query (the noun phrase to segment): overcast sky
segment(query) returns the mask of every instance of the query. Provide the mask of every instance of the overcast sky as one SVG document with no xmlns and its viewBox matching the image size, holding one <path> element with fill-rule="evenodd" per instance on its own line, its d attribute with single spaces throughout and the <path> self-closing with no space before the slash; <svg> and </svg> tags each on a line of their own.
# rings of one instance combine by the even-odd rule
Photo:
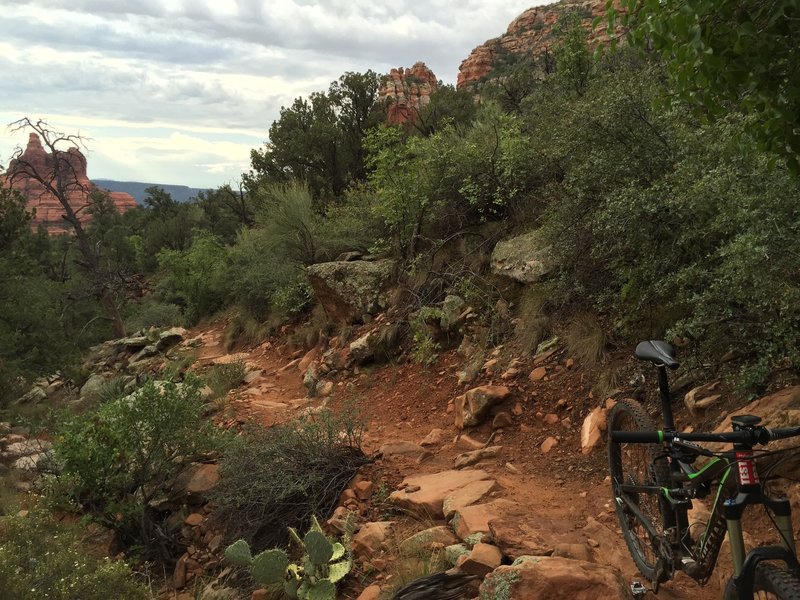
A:
<svg viewBox="0 0 800 600">
<path fill-rule="evenodd" d="M 249 150 L 265 143 L 270 123 L 297 97 L 324 90 L 344 72 L 373 70 L 382 73 L 423 60 L 444 83 L 455 83 L 460 63 L 474 47 L 503 33 L 511 21 L 527 8 L 546 2 L 537 0 L 271 0 L 0 0 L 0 161 L 5 167 L 16 145 L 25 145 L 28 134 L 14 136 L 3 126 L 22 117 L 45 118 L 55 130 L 87 136 L 89 177 L 209 187 L 236 181 L 249 165 Z"/>
</svg>

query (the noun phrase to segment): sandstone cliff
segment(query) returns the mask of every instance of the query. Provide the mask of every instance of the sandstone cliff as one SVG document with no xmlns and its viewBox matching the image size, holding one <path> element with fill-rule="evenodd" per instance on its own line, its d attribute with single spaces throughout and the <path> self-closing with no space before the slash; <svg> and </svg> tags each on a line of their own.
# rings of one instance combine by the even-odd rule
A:
<svg viewBox="0 0 800 600">
<path fill-rule="evenodd" d="M 419 110 L 429 102 L 431 93 L 438 87 L 438 82 L 433 72 L 422 62 L 418 62 L 408 69 L 400 68 L 391 70 L 385 78 L 379 93 L 380 99 L 388 102 L 387 115 L 387 121 L 392 124 L 414 123 Z"/>
<path fill-rule="evenodd" d="M 90 205 L 90 194 L 98 189 L 87 177 L 87 160 L 77 147 L 58 152 L 54 155 L 46 152 L 38 135 L 31 132 L 27 146 L 22 154 L 9 164 L 6 177 L 0 183 L 18 191 L 27 199 L 26 209 L 36 211 L 31 227 L 36 228 L 41 224 L 45 226 L 49 234 L 53 235 L 69 231 L 69 224 L 62 218 L 63 208 L 57 198 L 43 185 L 28 174 L 31 170 L 44 180 L 53 179 L 57 166 L 65 175 L 64 188 L 68 201 L 82 223 L 90 222 L 91 216 L 88 209 Z M 107 192 L 109 198 L 118 210 L 122 213 L 136 206 L 136 202 L 129 194 L 121 192 Z"/>
<path fill-rule="evenodd" d="M 491 39 L 474 49 L 468 57 L 460 64 L 457 82 L 457 88 L 467 87 L 490 75 L 494 65 L 501 54 L 521 55 L 520 54 L 537 56 L 546 51 L 554 42 L 553 27 L 561 15 L 575 11 L 581 16 L 583 25 L 589 33 L 590 46 L 608 43 L 609 39 L 604 21 L 594 29 L 591 24 L 596 17 L 605 15 L 606 0 L 561 0 L 553 4 L 531 8 L 525 11 L 510 24 L 506 32 L 499 37 Z"/>
</svg>

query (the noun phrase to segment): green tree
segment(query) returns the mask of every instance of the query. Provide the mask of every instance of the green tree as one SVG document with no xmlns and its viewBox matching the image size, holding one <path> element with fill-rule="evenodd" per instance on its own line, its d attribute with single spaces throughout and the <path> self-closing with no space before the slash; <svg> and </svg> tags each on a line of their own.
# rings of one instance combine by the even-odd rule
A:
<svg viewBox="0 0 800 600">
<path fill-rule="evenodd" d="M 350 184 L 365 177 L 363 135 L 367 129 L 381 120 L 377 103 L 379 80 L 375 73 L 368 71 L 364 74 L 346 73 L 337 81 L 332 83 L 327 93 L 315 92 L 308 98 L 297 98 L 291 107 L 281 109 L 280 117 L 269 129 L 269 144 L 264 148 L 251 150 L 251 172 L 245 178 L 247 188 L 254 191 L 262 183 L 287 183 L 293 180 L 303 181 L 308 185 L 315 200 L 325 202 L 341 195 Z"/>
<path fill-rule="evenodd" d="M 478 107 L 472 92 L 468 90 L 460 90 L 452 85 L 441 85 L 431 93 L 429 102 L 419 110 L 417 117 L 413 122 L 414 126 L 421 134 L 426 136 L 435 133 L 447 124 L 460 128 L 468 127 L 477 113 Z"/>
<path fill-rule="evenodd" d="M 224 306 L 229 294 L 229 284 L 225 281 L 228 274 L 226 249 L 219 239 L 207 231 L 198 231 L 190 247 L 185 250 L 162 249 L 156 257 L 163 277 L 158 286 L 159 293 L 168 301 L 176 303 L 186 308 L 186 317 L 192 324 L 202 317 L 210 315 Z"/>
<path fill-rule="evenodd" d="M 204 213 L 204 225 L 213 233 L 229 243 L 233 242 L 239 229 L 251 227 L 255 224 L 252 196 L 241 183 L 235 191 L 230 185 L 225 185 L 213 190 L 202 191 L 198 194 L 197 203 Z"/>
<path fill-rule="evenodd" d="M 77 192 L 89 196 L 91 189 L 75 176 L 79 161 L 85 161 L 82 156 L 71 148 L 62 151 L 64 145 L 81 145 L 83 140 L 79 136 L 62 133 L 52 130 L 45 121 L 33 121 L 26 117 L 9 125 L 13 131 L 31 130 L 38 135 L 46 150 L 50 152 L 50 160 L 43 165 L 32 164 L 25 158 L 21 148 L 17 151 L 9 167 L 7 177 L 12 182 L 19 178 L 28 178 L 38 183 L 59 202 L 64 213 L 63 218 L 68 224 L 75 237 L 75 242 L 80 254 L 79 264 L 86 274 L 86 284 L 92 295 L 101 305 L 107 318 L 111 323 L 115 335 L 120 338 L 126 334 L 117 303 L 120 299 L 114 295 L 115 284 L 109 277 L 109 272 L 103 268 L 102 250 L 92 244 L 80 215 L 81 208 L 74 207 L 70 201 L 71 195 Z"/>
<path fill-rule="evenodd" d="M 666 61 L 673 89 L 679 98 L 698 108 L 703 115 L 713 118 L 723 116 L 731 109 L 740 110 L 749 117 L 744 123 L 746 131 L 751 132 L 764 148 L 783 156 L 795 173 L 800 172 L 800 54 L 796 51 L 800 35 L 800 2 L 794 0 L 622 0 L 623 22 L 632 26 L 629 36 L 631 42 L 642 47 L 650 47 Z M 608 0 L 609 25 L 614 26 L 618 15 Z"/>
<path fill-rule="evenodd" d="M 9 189 L 0 189 L 0 300 L 0 406 L 14 400 L 22 390 L 20 378 L 24 380 L 59 369 L 68 361 L 73 349 L 63 327 L 62 312 L 63 284 L 47 277 L 45 270 L 35 257 L 41 249 L 37 244 L 38 238 L 31 233 L 29 226 L 31 216 L 25 210 L 25 200 Z"/>
</svg>

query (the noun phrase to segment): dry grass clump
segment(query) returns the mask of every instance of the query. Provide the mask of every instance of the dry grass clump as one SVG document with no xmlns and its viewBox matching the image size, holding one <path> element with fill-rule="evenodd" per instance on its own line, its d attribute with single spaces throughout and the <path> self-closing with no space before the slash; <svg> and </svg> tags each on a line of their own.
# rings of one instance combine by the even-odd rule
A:
<svg viewBox="0 0 800 600">
<path fill-rule="evenodd" d="M 549 336 L 552 323 L 550 317 L 546 314 L 544 309 L 548 294 L 545 286 L 529 285 L 523 292 L 519 300 L 519 307 L 515 325 L 514 336 L 516 342 L 523 351 L 530 354 L 534 352 L 540 343 Z"/>
<path fill-rule="evenodd" d="M 565 339 L 569 356 L 573 358 L 580 364 L 586 366 L 593 366 L 599 363 L 606 355 L 607 337 L 594 315 L 587 312 L 576 316 L 569 324 L 565 333 Z"/>
</svg>

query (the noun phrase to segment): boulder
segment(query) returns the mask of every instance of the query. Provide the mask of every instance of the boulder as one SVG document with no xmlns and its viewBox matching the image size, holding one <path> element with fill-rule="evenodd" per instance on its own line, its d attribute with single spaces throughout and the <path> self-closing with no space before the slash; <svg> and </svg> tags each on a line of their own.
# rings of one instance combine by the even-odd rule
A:
<svg viewBox="0 0 800 600">
<path fill-rule="evenodd" d="M 40 387 L 34 386 L 29 391 L 14 402 L 15 405 L 26 404 L 34 404 L 44 400 L 47 398 L 47 392 Z"/>
<path fill-rule="evenodd" d="M 411 476 L 404 479 L 402 483 L 403 489 L 393 492 L 389 497 L 388 502 L 397 507 L 408 511 L 413 514 L 436 519 L 444 519 L 443 505 L 446 498 L 462 488 L 474 482 L 492 479 L 484 470 L 452 470 L 437 473 Z"/>
<path fill-rule="evenodd" d="M 369 522 L 364 524 L 356 534 L 352 537 L 352 548 L 355 555 L 359 557 L 371 558 L 379 554 L 381 551 L 386 549 L 387 543 L 387 539 L 391 532 L 394 526 L 394 522 L 390 521 L 383 521 L 379 522 Z"/>
<path fill-rule="evenodd" d="M 379 449 L 379 455 L 387 456 L 402 454 L 414 454 L 423 452 L 423 448 L 417 444 L 409 441 L 398 441 L 394 442 L 388 442 L 383 444 Z"/>
<path fill-rule="evenodd" d="M 502 447 L 500 446 L 491 446 L 489 447 L 483 448 L 460 454 L 454 459 L 454 465 L 456 469 L 460 469 L 474 465 L 483 460 L 495 458 L 500 454 Z"/>
<path fill-rule="evenodd" d="M 172 347 L 182 342 L 187 332 L 184 328 L 178 327 L 173 327 L 162 332 L 159 336 L 158 342 L 156 344 L 157 349 L 159 352 L 163 352 Z"/>
<path fill-rule="evenodd" d="M 597 407 L 590 412 L 584 420 L 581 430 L 581 449 L 584 454 L 588 453 L 594 448 L 599 445 L 603 438 L 603 433 L 606 429 L 607 419 L 606 411 L 601 407 Z"/>
<path fill-rule="evenodd" d="M 536 525 L 536 514 L 527 507 L 515 504 L 507 507 L 504 511 L 490 518 L 488 522 L 488 531 L 491 535 L 494 544 L 507 556 L 514 559 L 524 555 L 543 555 L 550 554 L 552 550 L 552 544 L 545 539 Z"/>
<path fill-rule="evenodd" d="M 141 335 L 118 339 L 117 342 L 128 350 L 133 351 L 142 349 L 146 346 L 151 344 L 151 340 L 147 336 Z"/>
<path fill-rule="evenodd" d="M 81 400 L 86 400 L 93 401 L 99 399 L 100 392 L 106 380 L 104 376 L 99 374 L 94 374 L 87 380 L 81 388 L 79 394 Z"/>
<path fill-rule="evenodd" d="M 395 353 L 399 331 L 397 324 L 385 324 L 361 336 L 350 344 L 346 354 L 347 366 L 356 365 L 361 365 L 378 360 L 385 359 Z"/>
<path fill-rule="evenodd" d="M 436 548 L 442 548 L 456 544 L 459 541 L 451 529 L 446 526 L 437 526 L 418 532 L 407 538 L 400 543 L 400 549 L 403 554 L 416 554 L 421 551 L 425 551 L 429 552 Z"/>
<path fill-rule="evenodd" d="M 179 494 L 184 494 L 196 503 L 200 503 L 205 500 L 209 491 L 214 488 L 220 479 L 219 472 L 219 465 L 215 464 L 193 463 L 184 471 L 179 475 L 173 487 L 173 491 Z"/>
<path fill-rule="evenodd" d="M 628 599 L 632 598 L 628 585 L 621 573 L 613 568 L 593 563 L 560 557 L 525 556 L 519 558 L 510 566 L 500 566 L 487 576 L 480 587 L 481 598 L 502 598 L 506 600 L 559 600 L 569 598 L 573 600 L 594 600 L 598 598 L 619 599 Z"/>
<path fill-rule="evenodd" d="M 459 510 L 467 506 L 473 505 L 478 502 L 491 492 L 497 488 L 497 481 L 490 479 L 485 479 L 474 481 L 456 490 L 446 497 L 443 502 L 443 510 L 445 518 L 450 519 Z"/>
<path fill-rule="evenodd" d="M 379 260 L 377 261 L 341 261 L 315 264 L 307 267 L 307 275 L 319 302 L 330 319 L 334 321 L 350 323 L 361 321 L 364 315 L 374 315 L 388 307 L 387 293 L 396 268 L 396 263 L 392 260 Z"/>
<path fill-rule="evenodd" d="M 505 386 L 494 386 L 488 385 L 471 389 L 464 394 L 456 398 L 454 402 L 455 408 L 455 424 L 460 429 L 466 427 L 479 425 L 487 416 L 491 407 L 505 400 L 510 394 L 509 388 Z"/>
<path fill-rule="evenodd" d="M 453 331 L 459 327 L 464 322 L 466 302 L 460 296 L 452 295 L 447 295 L 442 303 L 441 309 L 442 313 L 438 323 L 443 332 L 448 332 Z"/>
<path fill-rule="evenodd" d="M 478 533 L 485 534 L 490 534 L 490 522 L 518 508 L 517 503 L 503 499 L 499 499 L 485 504 L 475 504 L 458 509 L 453 515 L 451 522 L 451 526 L 460 539 L 465 540 Z"/>
<path fill-rule="evenodd" d="M 695 387 L 685 394 L 684 402 L 691 415 L 696 415 L 698 411 L 705 409 L 714 404 L 721 396 L 720 394 L 713 394 L 711 393 L 719 387 L 720 381 L 715 381 Z"/>
<path fill-rule="evenodd" d="M 8 444 L 0 454 L 0 458 L 4 460 L 15 460 L 23 457 L 36 455 L 48 452 L 52 447 L 52 443 L 45 440 L 32 438 Z"/>
<path fill-rule="evenodd" d="M 461 571 L 482 578 L 501 565 L 503 556 L 500 550 L 493 545 L 480 542 L 474 545 L 470 553 L 460 560 L 458 565 Z"/>
<path fill-rule="evenodd" d="M 491 269 L 494 274 L 504 276 L 522 283 L 534 283 L 540 281 L 551 272 L 554 266 L 551 254 L 551 247 L 543 238 L 540 231 L 536 230 L 531 232 L 497 243 L 491 257 Z"/>
</svg>

